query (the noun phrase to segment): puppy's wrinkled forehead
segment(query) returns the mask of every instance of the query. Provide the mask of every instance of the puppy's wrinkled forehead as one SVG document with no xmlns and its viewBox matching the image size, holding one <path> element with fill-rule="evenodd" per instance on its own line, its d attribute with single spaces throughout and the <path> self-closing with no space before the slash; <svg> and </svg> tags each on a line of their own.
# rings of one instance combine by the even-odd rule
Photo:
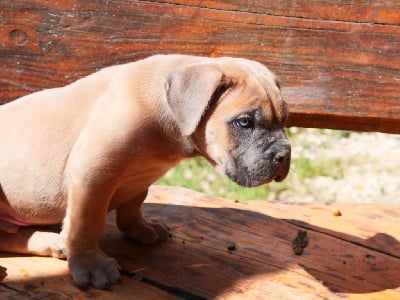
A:
<svg viewBox="0 0 400 300">
<path fill-rule="evenodd" d="M 226 75 L 230 77 L 235 81 L 236 87 L 236 92 L 247 99 L 243 103 L 243 109 L 252 105 L 256 108 L 261 108 L 268 119 L 275 119 L 279 123 L 284 123 L 288 114 L 288 109 L 286 104 L 283 100 L 281 94 L 279 82 L 274 74 L 262 64 L 254 61 L 240 58 L 223 58 L 222 62 L 227 73 Z M 241 105 L 237 103 L 237 108 L 239 109 Z"/>
</svg>

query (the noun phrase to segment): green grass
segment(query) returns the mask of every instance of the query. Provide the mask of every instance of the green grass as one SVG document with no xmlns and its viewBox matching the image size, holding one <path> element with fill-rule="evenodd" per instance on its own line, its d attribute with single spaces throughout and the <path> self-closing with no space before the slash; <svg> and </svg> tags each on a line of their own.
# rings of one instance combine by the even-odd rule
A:
<svg viewBox="0 0 400 300">
<path fill-rule="evenodd" d="M 287 131 L 289 139 L 293 145 L 301 145 L 301 150 L 293 154 L 290 174 L 283 182 L 279 183 L 273 182 L 267 185 L 253 188 L 244 188 L 232 182 L 225 176 L 215 171 L 208 163 L 205 159 L 199 158 L 188 159 L 183 161 L 155 183 L 157 184 L 179 186 L 195 190 L 206 194 L 225 198 L 243 200 L 268 199 L 276 199 L 279 194 L 293 188 L 307 178 L 314 178 L 320 176 L 330 176 L 336 178 L 340 177 L 345 166 L 346 162 L 340 159 L 320 159 L 317 155 L 313 155 L 313 151 L 322 147 L 326 147 L 326 143 L 317 142 L 299 137 L 305 129 L 294 128 Z M 317 135 L 326 137 L 327 140 L 335 139 L 348 138 L 349 133 L 345 131 L 324 130 L 322 129 L 317 131 Z"/>
<path fill-rule="evenodd" d="M 330 176 L 335 178 L 340 177 L 342 171 L 342 163 L 344 162 L 339 159 L 324 160 L 312 159 L 305 157 L 300 157 L 293 160 L 292 164 L 295 166 L 295 171 L 300 178 L 313 178 L 319 176 Z"/>
<path fill-rule="evenodd" d="M 204 158 L 191 158 L 183 161 L 174 168 L 170 170 L 167 174 L 156 182 L 156 184 L 165 185 L 171 185 L 184 187 L 215 196 L 233 199 L 247 200 L 254 199 L 264 199 L 270 194 L 271 190 L 269 185 L 253 188 L 245 188 L 238 185 L 229 180 L 226 176 L 215 171 Z"/>
</svg>

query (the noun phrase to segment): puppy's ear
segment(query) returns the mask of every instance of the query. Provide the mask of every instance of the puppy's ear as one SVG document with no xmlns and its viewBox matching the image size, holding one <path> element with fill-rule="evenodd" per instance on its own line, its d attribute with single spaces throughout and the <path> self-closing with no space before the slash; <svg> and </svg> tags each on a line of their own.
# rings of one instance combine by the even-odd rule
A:
<svg viewBox="0 0 400 300">
<path fill-rule="evenodd" d="M 230 86 L 225 77 L 222 71 L 217 64 L 209 63 L 196 64 L 176 69 L 170 72 L 167 77 L 167 99 L 170 107 L 175 116 L 176 121 L 183 135 L 188 136 L 194 132 L 208 107 L 215 103 L 220 97 Z"/>
</svg>

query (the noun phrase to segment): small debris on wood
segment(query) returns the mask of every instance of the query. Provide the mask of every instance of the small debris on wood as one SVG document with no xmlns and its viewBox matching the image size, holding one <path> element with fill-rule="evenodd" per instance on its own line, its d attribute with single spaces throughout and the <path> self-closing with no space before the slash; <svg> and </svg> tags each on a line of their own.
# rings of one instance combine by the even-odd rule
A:
<svg viewBox="0 0 400 300">
<path fill-rule="evenodd" d="M 307 230 L 299 230 L 295 239 L 293 239 L 292 244 L 292 248 L 295 254 L 297 255 L 301 255 L 303 252 L 304 248 L 308 246 Z"/>
<path fill-rule="evenodd" d="M 6 273 L 7 269 L 4 267 L 0 266 L 0 282 L 4 280 L 7 276 L 7 271 Z"/>
<path fill-rule="evenodd" d="M 235 198 L 234 203 L 240 203 L 240 202 L 237 198 L 236 200 Z"/>
<path fill-rule="evenodd" d="M 337 209 L 332 211 L 332 215 L 338 217 L 338 216 L 342 216 L 342 214 L 340 210 Z"/>
<path fill-rule="evenodd" d="M 236 250 L 236 244 L 235 243 L 231 243 L 227 246 L 227 250 L 229 251 L 233 251 Z"/>
</svg>

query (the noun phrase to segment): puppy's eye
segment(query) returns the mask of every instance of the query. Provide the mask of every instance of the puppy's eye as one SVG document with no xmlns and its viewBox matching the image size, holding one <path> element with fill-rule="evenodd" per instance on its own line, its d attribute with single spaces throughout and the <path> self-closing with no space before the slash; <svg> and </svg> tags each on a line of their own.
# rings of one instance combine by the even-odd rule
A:
<svg viewBox="0 0 400 300">
<path fill-rule="evenodd" d="M 239 118 L 234 121 L 235 125 L 238 127 L 246 129 L 252 128 L 254 127 L 254 123 L 252 118 L 248 116 L 244 116 Z"/>
</svg>

